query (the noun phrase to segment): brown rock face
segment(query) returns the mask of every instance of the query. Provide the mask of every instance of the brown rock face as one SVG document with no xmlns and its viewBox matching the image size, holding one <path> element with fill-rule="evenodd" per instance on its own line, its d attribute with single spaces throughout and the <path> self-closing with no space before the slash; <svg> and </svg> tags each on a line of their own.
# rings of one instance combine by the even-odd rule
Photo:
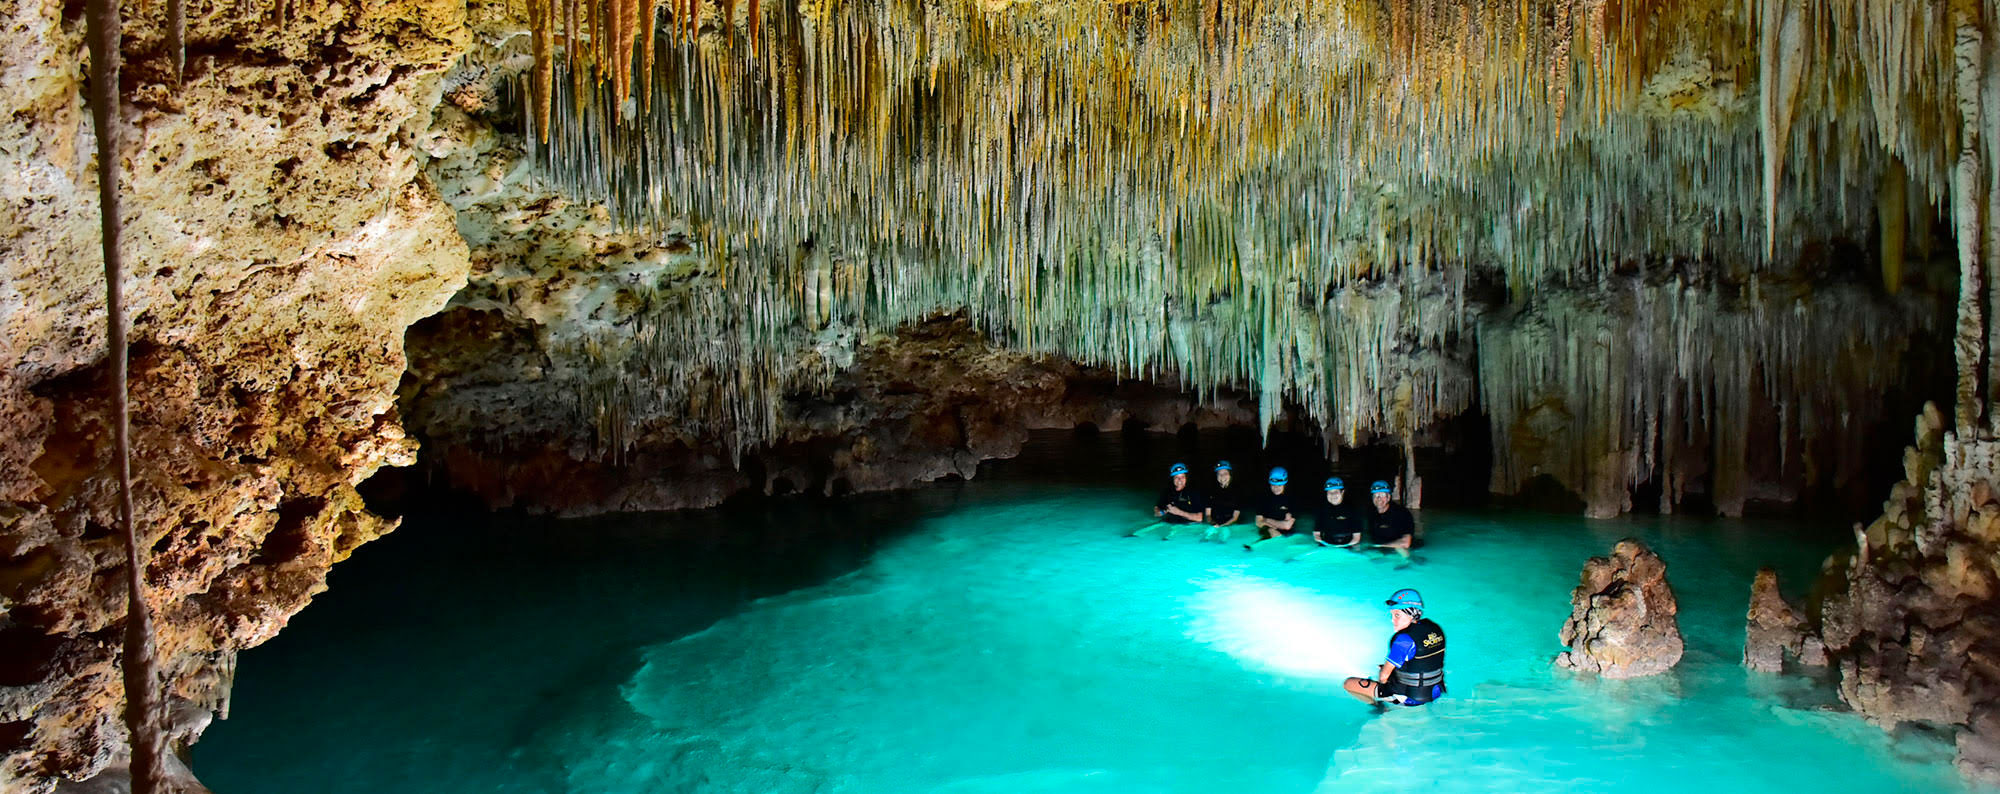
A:
<svg viewBox="0 0 2000 794">
<path fill-rule="evenodd" d="M 464 281 L 467 254 L 448 207 L 421 174 L 409 122 L 428 122 L 442 71 L 465 46 L 464 4 L 440 0 L 393 0 L 358 4 L 290 4 L 295 15 L 273 25 L 272 10 L 190 6 L 188 80 L 176 90 L 162 85 L 161 4 L 127 4 L 124 173 L 129 307 L 133 320 L 132 385 L 136 534 L 153 549 L 146 577 L 156 618 L 171 734 L 190 742 L 225 692 L 234 653 L 268 639 L 322 587 L 329 566 L 393 526 L 365 512 L 352 486 L 385 464 L 407 464 L 415 453 L 393 405 L 407 325 L 439 308 Z M 117 642 L 125 611 L 104 395 L 103 291 L 90 125 L 81 94 L 81 20 L 60 0 L 0 1 L 0 103 L 0 272 L 0 493 L 0 790 L 34 792 L 114 766 L 124 749 Z"/>
<path fill-rule="evenodd" d="M 1618 541 L 1610 557 L 1594 557 L 1585 564 L 1580 585 L 1572 593 L 1573 613 L 1562 629 L 1561 640 L 1569 649 L 1556 657 L 1558 666 L 1619 679 L 1657 674 L 1669 670 L 1681 659 L 1684 647 L 1677 621 L 1677 602 L 1666 578 L 1666 563 L 1635 538 Z"/>
</svg>

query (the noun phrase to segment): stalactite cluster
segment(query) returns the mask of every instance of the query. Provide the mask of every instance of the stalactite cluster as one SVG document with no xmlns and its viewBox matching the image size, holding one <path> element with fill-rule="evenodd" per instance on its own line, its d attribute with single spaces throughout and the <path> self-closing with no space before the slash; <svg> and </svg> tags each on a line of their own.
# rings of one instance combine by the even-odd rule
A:
<svg viewBox="0 0 2000 794">
<path fill-rule="evenodd" d="M 1548 301 L 1511 315 L 1487 317 L 1480 328 L 1479 384 L 1495 438 L 1492 490 L 1512 494 L 1536 474 L 1549 474 L 1581 491 L 1599 516 L 1630 510 L 1629 493 L 1648 480 L 1661 485 L 1661 508 L 1671 511 L 1695 483 L 1705 481 L 1714 504 L 1724 513 L 1741 514 L 1753 481 L 1753 447 L 1787 470 L 1765 481 L 1853 483 L 1867 440 L 1858 422 L 1871 414 L 1871 403 L 1912 374 L 1903 366 L 1911 341 L 1934 331 L 1938 321 L 1919 300 L 1879 301 L 1856 287 L 1828 286 L 1811 295 L 1784 288 L 1737 291 L 1675 279 L 1620 284 L 1593 301 Z"/>
<path fill-rule="evenodd" d="M 1973 0 L 1708 0 L 1685 4 L 1565 0 L 1497 4 L 1454 0 L 814 3 L 792 6 L 576 0 L 527 6 L 536 65 L 516 86 L 535 161 L 565 194 L 605 205 L 625 227 L 685 241 L 709 280 L 695 295 L 659 295 L 633 356 L 574 392 L 608 452 L 649 416 L 687 415 L 743 445 L 763 440 L 777 384 L 814 382 L 799 341 L 963 308 L 996 338 L 1192 388 L 1249 387 L 1265 398 L 1267 422 L 1285 404 L 1300 406 L 1342 444 L 1408 431 L 1472 404 L 1519 405 L 1523 394 L 1476 393 L 1457 341 L 1480 323 L 1464 300 L 1469 283 L 1499 282 L 1518 303 L 1555 288 L 1602 289 L 1644 263 L 1691 262 L 1733 282 L 1799 280 L 1807 249 L 1825 240 L 1880 241 L 1885 286 L 1900 287 L 1906 251 L 1946 207 L 1959 218 L 1961 261 L 1978 264 L 1993 193 L 1985 61 L 1994 9 Z M 1802 329 L 1715 305 L 1703 321 L 1672 299 L 1658 329 L 1743 334 L 1722 363 L 1672 368 L 1699 353 L 1683 341 L 1605 361 L 1668 377 L 1643 388 L 1732 398 L 1749 388 L 1729 379 L 1816 384 L 1825 359 L 1785 352 Z M 1669 412 L 1667 398 L 1633 398 L 1595 378 L 1570 378 L 1571 404 L 1639 406 L 1578 414 L 1621 451 L 1647 447 L 1634 432 L 1707 436 L 1710 422 L 1742 419 L 1701 399 Z M 1975 311 L 1960 335 L 1961 360 L 1986 361 L 1986 322 Z M 1779 401 L 1794 422 L 1818 396 L 1805 385 L 1756 392 Z M 1553 373 L 1519 361 L 1521 389 Z M 1971 267 L 1964 294 L 1984 300 L 1987 282 Z M 1639 333 L 1632 344 L 1672 343 Z"/>
</svg>

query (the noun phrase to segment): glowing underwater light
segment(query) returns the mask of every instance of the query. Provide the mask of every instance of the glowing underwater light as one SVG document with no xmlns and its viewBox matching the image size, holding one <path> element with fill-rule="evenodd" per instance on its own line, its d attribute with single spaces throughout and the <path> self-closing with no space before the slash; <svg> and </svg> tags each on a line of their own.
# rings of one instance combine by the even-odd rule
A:
<svg viewBox="0 0 2000 794">
<path fill-rule="evenodd" d="M 1357 675 L 1372 675 L 1380 663 L 1389 629 L 1380 607 L 1260 578 L 1231 574 L 1195 583 L 1200 589 L 1187 599 L 1191 620 L 1187 636 L 1225 653 L 1252 668 L 1299 678 L 1338 680 Z"/>
</svg>

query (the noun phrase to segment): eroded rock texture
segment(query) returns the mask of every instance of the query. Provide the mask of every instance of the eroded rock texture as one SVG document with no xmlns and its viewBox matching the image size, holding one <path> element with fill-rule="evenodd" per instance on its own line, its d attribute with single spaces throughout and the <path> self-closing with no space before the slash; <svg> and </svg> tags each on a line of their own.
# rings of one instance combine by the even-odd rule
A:
<svg viewBox="0 0 2000 794">
<path fill-rule="evenodd" d="M 1966 435 L 1945 431 L 1945 418 L 1933 407 L 1917 420 L 1917 443 L 1905 455 L 1906 479 L 1893 487 L 1882 517 L 1858 532 L 1856 552 L 1829 559 L 1817 633 L 1840 669 L 1842 698 L 1867 717 L 1890 727 L 1910 721 L 1959 727 L 1960 765 L 1969 775 L 2000 782 L 1995 774 L 1996 706 L 2000 706 L 2000 491 L 2000 443 L 1976 428 Z"/>
<path fill-rule="evenodd" d="M 1824 646 L 1817 636 L 1810 631 L 1805 613 L 1784 598 L 1776 571 L 1768 567 L 1759 570 L 1753 581 L 1751 598 L 1746 618 L 1746 640 L 1743 663 L 1751 669 L 1766 672 L 1781 672 L 1786 658 L 1792 658 L 1803 664 L 1821 666 L 1827 663 Z"/>
<path fill-rule="evenodd" d="M 1808 628 L 1804 611 L 1784 599 L 1784 592 L 1778 588 L 1778 571 L 1763 567 L 1750 586 L 1750 612 L 1744 616 L 1744 667 L 1761 672 L 1781 672 L 1786 658 L 1817 666 L 1826 665 L 1826 646 Z"/>
<path fill-rule="evenodd" d="M 171 732 L 189 742 L 225 691 L 234 652 L 270 638 L 322 587 L 329 566 L 393 525 L 365 512 L 353 486 L 381 466 L 408 464 L 416 449 L 401 428 L 394 401 L 407 325 L 436 310 L 463 283 L 467 254 L 448 207 L 420 171 L 413 133 L 429 122 L 443 71 L 466 44 L 463 4 L 438 0 L 398 0 L 355 4 L 295 3 L 210 7 L 191 16 L 187 84 L 169 89 L 158 24 L 165 4 L 127 5 L 125 135 L 128 302 L 133 322 L 132 389 L 137 535 L 154 549 L 147 577 L 163 663 Z M 104 397 L 103 288 L 90 125 L 83 105 L 80 7 L 55 0 L 0 1 L 0 221 L 0 487 L 0 790 L 41 791 L 58 779 L 89 777 L 124 753 L 117 638 L 125 610 Z"/>
<path fill-rule="evenodd" d="M 1556 657 L 1557 666 L 1617 679 L 1639 677 L 1666 672 L 1680 661 L 1684 647 L 1677 620 L 1677 603 L 1666 577 L 1666 563 L 1641 542 L 1630 538 L 1617 542 L 1610 557 L 1592 557 L 1585 565 L 1579 586 L 1572 592 L 1572 614 L 1561 630 L 1561 640 L 1568 649 Z"/>
</svg>

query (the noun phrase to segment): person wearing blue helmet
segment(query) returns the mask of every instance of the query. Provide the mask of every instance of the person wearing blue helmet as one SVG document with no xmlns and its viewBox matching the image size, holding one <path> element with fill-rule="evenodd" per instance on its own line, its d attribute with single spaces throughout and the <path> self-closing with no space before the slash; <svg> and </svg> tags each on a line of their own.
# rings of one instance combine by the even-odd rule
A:
<svg viewBox="0 0 2000 794">
<path fill-rule="evenodd" d="M 1288 481 L 1288 473 L 1284 467 L 1276 467 L 1271 470 L 1268 480 L 1270 493 L 1263 498 L 1257 510 L 1256 526 L 1261 540 L 1291 535 L 1295 530 L 1296 518 L 1291 498 L 1285 492 Z"/>
<path fill-rule="evenodd" d="M 1189 486 L 1188 467 L 1182 463 L 1175 463 L 1170 469 L 1171 486 L 1162 491 L 1156 503 L 1154 515 L 1162 521 L 1171 524 L 1185 524 L 1199 522 L 1204 519 L 1204 502 L 1199 492 Z"/>
<path fill-rule="evenodd" d="M 1228 460 L 1217 461 L 1214 469 L 1216 484 L 1214 492 L 1208 495 L 1206 517 L 1209 524 L 1216 528 L 1233 526 L 1240 520 L 1241 512 L 1237 498 L 1232 488 L 1232 466 Z M 1204 540 L 1208 539 L 1208 535 L 1204 535 Z"/>
<path fill-rule="evenodd" d="M 1392 489 L 1388 482 L 1377 480 L 1371 487 L 1373 510 L 1369 511 L 1367 523 L 1370 543 L 1378 547 L 1391 549 L 1407 556 L 1411 548 L 1415 530 L 1414 518 L 1406 508 L 1391 501 Z"/>
<path fill-rule="evenodd" d="M 1424 605 L 1421 595 L 1415 589 L 1403 589 L 1395 592 L 1385 603 L 1389 608 L 1395 631 L 1391 638 L 1388 655 L 1375 678 L 1348 678 L 1344 684 L 1345 691 L 1363 702 L 1372 703 L 1387 701 L 1406 706 L 1420 706 L 1434 701 L 1446 693 L 1444 671 L 1446 642 L 1444 632 L 1438 624 L 1424 617 Z"/>
<path fill-rule="evenodd" d="M 1345 502 L 1343 479 L 1337 476 L 1326 479 L 1324 487 L 1325 500 L 1316 507 L 1313 539 L 1320 544 L 1344 547 L 1355 547 L 1359 542 L 1365 522 L 1365 517 L 1355 510 L 1353 504 Z"/>
</svg>

